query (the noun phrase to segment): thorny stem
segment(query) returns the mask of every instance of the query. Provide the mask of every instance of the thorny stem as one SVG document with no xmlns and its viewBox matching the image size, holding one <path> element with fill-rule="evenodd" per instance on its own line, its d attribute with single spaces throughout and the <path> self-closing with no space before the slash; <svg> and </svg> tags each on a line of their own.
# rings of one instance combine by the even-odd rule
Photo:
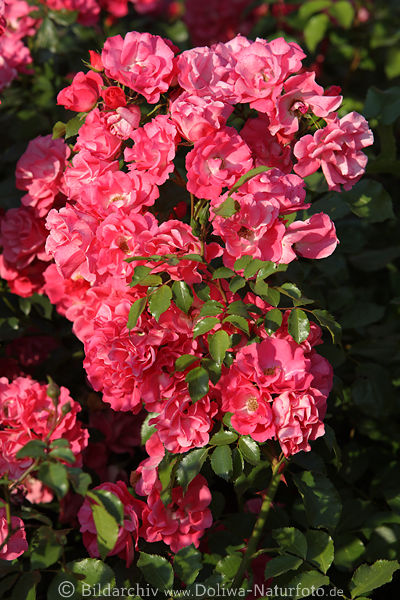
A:
<svg viewBox="0 0 400 600">
<path fill-rule="evenodd" d="M 272 474 L 269 487 L 262 504 L 261 509 L 248 543 L 247 548 L 243 557 L 240 565 L 232 584 L 231 588 L 239 588 L 242 584 L 250 563 L 255 554 L 270 510 L 281 479 L 280 466 L 285 463 L 286 459 L 284 457 L 279 461 L 275 461 L 272 466 Z"/>
</svg>

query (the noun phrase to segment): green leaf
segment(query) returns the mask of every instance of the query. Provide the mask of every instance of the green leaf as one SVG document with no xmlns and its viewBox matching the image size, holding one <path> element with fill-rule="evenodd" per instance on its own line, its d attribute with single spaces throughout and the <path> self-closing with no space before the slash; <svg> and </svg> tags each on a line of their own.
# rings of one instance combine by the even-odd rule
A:
<svg viewBox="0 0 400 600">
<path fill-rule="evenodd" d="M 84 496 L 87 493 L 88 489 L 92 482 L 91 476 L 87 473 L 83 472 L 80 468 L 74 468 L 68 467 L 68 476 L 74 490 L 77 493 Z"/>
<path fill-rule="evenodd" d="M 199 360 L 199 357 L 188 354 L 184 354 L 176 359 L 175 364 L 175 369 L 179 372 L 184 371 L 191 365 L 195 362 Z"/>
<path fill-rule="evenodd" d="M 260 460 L 260 451 L 259 447 L 255 441 L 251 438 L 247 436 L 241 436 L 239 440 L 238 446 L 240 451 L 244 458 L 247 462 L 253 465 L 257 465 Z"/>
<path fill-rule="evenodd" d="M 143 265 L 139 265 L 134 268 L 134 271 L 130 285 L 132 287 L 136 285 L 147 286 L 156 286 L 161 284 L 162 280 L 160 276 L 155 274 L 151 274 L 153 267 L 147 267 Z M 137 258 L 128 258 L 125 262 L 132 262 L 132 260 L 137 260 Z"/>
<path fill-rule="evenodd" d="M 298 568 L 303 563 L 302 559 L 296 556 L 290 555 L 285 555 L 272 558 L 267 564 L 265 570 L 265 579 L 268 579 L 272 577 L 276 577 L 290 570 L 294 570 Z"/>
<path fill-rule="evenodd" d="M 330 480 L 325 476 L 321 474 L 315 474 L 305 471 L 300 474 L 292 475 L 293 479 L 303 499 L 307 517 L 309 524 L 313 527 L 335 528 L 339 521 L 342 507 L 340 496 Z"/>
<path fill-rule="evenodd" d="M 222 323 L 226 323 L 226 322 L 230 323 L 248 335 L 249 335 L 249 326 L 248 321 L 244 317 L 236 315 L 230 315 L 224 319 Z"/>
<path fill-rule="evenodd" d="M 205 358 L 201 360 L 201 364 L 207 371 L 210 379 L 214 385 L 218 382 L 221 376 L 221 364 L 217 364 L 214 360 L 207 358 Z"/>
<path fill-rule="evenodd" d="M 253 260 L 252 256 L 247 255 L 243 255 L 243 256 L 236 260 L 234 264 L 234 267 L 235 271 L 239 271 L 245 269 L 248 264 L 253 261 Z"/>
<path fill-rule="evenodd" d="M 36 35 L 35 44 L 38 48 L 44 48 L 49 51 L 54 53 L 58 51 L 59 45 L 59 38 L 58 34 L 57 29 L 52 21 L 47 17 L 44 17 L 38 30 Z"/>
<path fill-rule="evenodd" d="M 355 598 L 361 595 L 369 592 L 391 581 L 394 572 L 400 568 L 399 562 L 395 560 L 379 560 L 371 565 L 362 564 L 355 572 L 350 583 L 350 588 L 351 598 Z"/>
<path fill-rule="evenodd" d="M 152 585 L 152 587 L 157 588 L 161 590 L 165 590 L 172 587 L 174 578 L 174 575 L 172 567 L 166 559 L 158 555 L 148 554 L 141 552 L 137 565 L 144 577 L 146 581 Z"/>
<path fill-rule="evenodd" d="M 101 504 L 106 510 L 115 520 L 118 525 L 123 525 L 124 516 L 124 512 L 123 505 L 120 499 L 115 494 L 108 490 L 100 489 L 95 489 L 89 492 L 88 492 L 87 496 L 93 500 L 98 504 Z"/>
<path fill-rule="evenodd" d="M 264 261 L 262 261 L 258 259 L 253 259 L 248 263 L 244 269 L 244 273 L 243 274 L 246 279 L 248 279 L 254 276 L 264 265 Z"/>
<path fill-rule="evenodd" d="M 317 47 L 319 43 L 324 37 L 330 21 L 328 15 L 322 13 L 313 16 L 309 19 L 304 29 L 304 36 L 306 44 L 310 51 L 314 52 Z"/>
<path fill-rule="evenodd" d="M 391 197 L 380 182 L 369 179 L 364 179 L 359 182 L 349 191 L 343 193 L 342 197 L 350 206 L 353 213 L 371 223 L 375 223 L 382 222 L 388 219 L 394 219 L 393 205 Z"/>
<path fill-rule="evenodd" d="M 233 473 L 232 456 L 231 449 L 227 444 L 222 446 L 218 446 L 213 452 L 211 456 L 211 466 L 215 474 L 221 477 L 226 480 L 229 480 Z"/>
<path fill-rule="evenodd" d="M 352 570 L 357 562 L 358 563 L 360 559 L 365 552 L 365 547 L 363 543 L 355 534 L 345 533 L 335 537 L 335 550 L 334 565 L 339 569 Z"/>
<path fill-rule="evenodd" d="M 52 139 L 64 138 L 66 131 L 66 126 L 65 122 L 57 121 L 53 127 L 52 132 Z"/>
<path fill-rule="evenodd" d="M 142 297 L 135 301 L 132 305 L 130 309 L 127 324 L 127 328 L 130 330 L 135 327 L 140 316 L 143 312 L 146 306 L 147 302 L 147 297 Z"/>
<path fill-rule="evenodd" d="M 285 586 L 293 588 L 294 593 L 290 596 L 290 600 L 296 600 L 314 595 L 315 591 L 324 586 L 329 585 L 329 578 L 314 570 L 305 570 L 301 572 L 301 568 L 288 583 L 285 582 Z"/>
<path fill-rule="evenodd" d="M 72 465 L 76 462 L 76 458 L 71 449 L 67 448 L 55 448 L 49 452 L 49 456 L 52 458 L 61 460 L 66 462 Z"/>
<path fill-rule="evenodd" d="M 162 314 L 170 307 L 172 296 L 172 292 L 170 287 L 166 285 L 163 285 L 151 294 L 149 298 L 149 310 L 157 322 Z"/>
<path fill-rule="evenodd" d="M 195 292 L 199 299 L 205 302 L 206 302 L 211 299 L 210 298 L 210 288 L 203 282 L 199 283 L 192 284 Z"/>
<path fill-rule="evenodd" d="M 197 367 L 192 370 L 186 375 L 185 380 L 188 384 L 189 393 L 193 401 L 196 402 L 207 394 L 209 390 L 209 376 L 207 371 L 202 367 Z"/>
<path fill-rule="evenodd" d="M 141 429 L 141 444 L 144 445 L 156 430 L 156 426 L 154 424 L 150 425 L 149 421 L 160 414 L 158 413 L 153 412 L 148 414 L 142 424 Z"/>
<path fill-rule="evenodd" d="M 226 354 L 226 352 L 229 348 L 231 344 L 230 337 L 225 330 L 220 330 L 215 333 L 208 335 L 208 341 L 209 351 L 212 357 L 218 365 L 222 364 Z"/>
<path fill-rule="evenodd" d="M 221 314 L 222 311 L 223 313 L 224 307 L 221 303 L 214 300 L 210 300 L 210 301 L 205 302 L 201 308 L 199 315 L 200 316 L 215 316 Z"/>
<path fill-rule="evenodd" d="M 80 127 L 84 124 L 85 120 L 81 115 L 77 115 L 71 119 L 66 123 L 65 128 L 66 132 L 65 137 L 67 139 L 72 137 L 78 134 Z"/>
<path fill-rule="evenodd" d="M 307 316 L 305 312 L 300 309 L 296 308 L 291 311 L 288 320 L 288 331 L 295 341 L 299 344 L 303 342 L 308 338 L 310 331 L 310 324 Z"/>
<path fill-rule="evenodd" d="M 197 322 L 193 329 L 193 339 L 200 335 L 202 335 L 208 332 L 214 328 L 219 323 L 219 319 L 215 317 L 208 317 Z"/>
<path fill-rule="evenodd" d="M 285 294 L 293 299 L 300 299 L 302 295 L 302 294 L 300 290 L 295 284 L 288 282 L 283 284 L 278 288 L 280 292 Z"/>
<path fill-rule="evenodd" d="M 183 281 L 175 281 L 172 286 L 172 291 L 176 305 L 184 312 L 187 314 L 193 302 L 193 294 L 189 286 Z"/>
<path fill-rule="evenodd" d="M 238 201 L 230 197 L 229 197 L 217 207 L 212 209 L 215 215 L 220 216 L 224 218 L 228 218 L 232 216 L 237 213 L 240 209 L 240 205 Z"/>
<path fill-rule="evenodd" d="M 213 279 L 226 279 L 235 276 L 235 272 L 230 269 L 225 267 L 221 267 L 216 269 L 213 273 Z"/>
<path fill-rule="evenodd" d="M 327 328 L 331 335 L 333 343 L 339 343 L 341 340 L 341 327 L 339 323 L 337 323 L 333 316 L 329 312 L 325 310 L 316 309 L 311 312 L 317 319 L 321 326 Z"/>
<path fill-rule="evenodd" d="M 246 306 L 242 300 L 232 302 L 227 309 L 227 313 L 231 315 L 238 315 L 248 319 L 249 315 L 249 314 Z"/>
<path fill-rule="evenodd" d="M 68 476 L 66 467 L 62 464 L 58 462 L 55 463 L 51 462 L 45 462 L 39 467 L 38 474 L 38 478 L 47 486 L 54 490 L 59 498 L 61 498 L 65 496 L 69 488 Z"/>
<path fill-rule="evenodd" d="M 229 284 L 230 292 L 231 290 L 234 294 L 235 293 L 246 285 L 246 280 L 242 277 L 238 275 L 234 277 L 233 277 Z"/>
<path fill-rule="evenodd" d="M 264 322 L 265 329 L 267 334 L 271 335 L 277 331 L 280 327 L 282 323 L 283 318 L 282 313 L 283 312 L 276 308 L 275 309 L 269 310 L 266 315 Z"/>
<path fill-rule="evenodd" d="M 263 294 L 263 295 L 268 303 L 275 307 L 277 307 L 280 301 L 280 295 L 279 291 L 275 289 L 270 287 L 267 293 Z"/>
<path fill-rule="evenodd" d="M 191 543 L 191 545 L 181 549 L 175 555 L 173 564 L 176 575 L 186 584 L 192 584 L 195 580 L 202 567 L 202 554 Z"/>
<path fill-rule="evenodd" d="M 96 594 L 100 597 L 105 596 L 110 589 L 114 589 L 116 583 L 114 573 L 110 567 L 100 560 L 91 558 L 87 558 L 67 563 L 64 571 L 59 572 L 51 582 L 47 594 L 47 600 L 62 600 L 67 597 L 71 600 L 80 600 L 87 595 L 87 589 L 96 586 Z M 64 596 L 59 592 L 64 590 Z"/>
<path fill-rule="evenodd" d="M 306 23 L 310 16 L 318 12 L 318 13 L 329 7 L 332 3 L 332 0 L 310 0 L 301 4 L 299 8 L 298 15 L 302 22 Z"/>
<path fill-rule="evenodd" d="M 118 524 L 115 519 L 106 509 L 103 505 L 94 503 L 91 506 L 93 518 L 97 534 L 97 544 L 100 556 L 104 560 L 108 554 L 112 551 L 117 541 L 119 530 Z"/>
<path fill-rule="evenodd" d="M 45 451 L 46 447 L 46 443 L 41 440 L 31 440 L 24 445 L 24 447 L 19 450 L 16 455 L 16 459 L 20 459 L 28 457 L 35 458 L 39 458 L 46 457 L 46 453 Z"/>
<path fill-rule="evenodd" d="M 325 575 L 334 559 L 334 544 L 332 538 L 326 533 L 322 531 L 313 530 L 309 530 L 306 532 L 307 546 L 307 560 L 317 566 Z"/>
<path fill-rule="evenodd" d="M 353 22 L 355 14 L 354 8 L 349 1 L 340 0 L 331 5 L 328 12 L 341 26 L 347 29 L 350 28 Z"/>
<path fill-rule="evenodd" d="M 307 555 L 307 540 L 303 533 L 293 527 L 284 527 L 282 528 L 274 529 L 271 534 L 278 544 L 281 550 L 289 552 L 305 560 Z"/>
<path fill-rule="evenodd" d="M 182 488 L 186 489 L 190 483 L 200 471 L 208 455 L 208 448 L 201 448 L 192 450 L 186 453 L 180 462 L 176 473 L 177 481 Z"/>
<path fill-rule="evenodd" d="M 50 527 L 42 526 L 36 530 L 30 545 L 30 561 L 32 569 L 44 569 L 57 562 L 61 555 L 63 550 L 63 546 L 66 542 L 66 536 L 55 532 Z"/>
<path fill-rule="evenodd" d="M 257 167 L 250 170 L 239 178 L 237 182 L 233 185 L 228 194 L 228 197 L 238 190 L 242 185 L 259 174 L 270 170 L 272 167 L 262 165 Z"/>
<path fill-rule="evenodd" d="M 215 568 L 215 572 L 223 574 L 223 581 L 227 582 L 233 579 L 239 568 L 242 558 L 242 554 L 238 552 L 234 552 L 229 554 L 220 560 L 218 562 Z"/>
<path fill-rule="evenodd" d="M 230 444 L 236 441 L 238 437 L 239 436 L 235 433 L 231 431 L 221 430 L 212 436 L 209 442 L 211 445 L 215 445 L 217 446 Z"/>
</svg>

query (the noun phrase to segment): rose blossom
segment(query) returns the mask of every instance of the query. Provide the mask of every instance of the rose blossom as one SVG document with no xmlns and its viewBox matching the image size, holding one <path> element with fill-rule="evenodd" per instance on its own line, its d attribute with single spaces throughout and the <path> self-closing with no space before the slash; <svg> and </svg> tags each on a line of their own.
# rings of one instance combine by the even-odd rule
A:
<svg viewBox="0 0 400 600">
<path fill-rule="evenodd" d="M 67 87 L 60 91 L 57 97 L 57 104 L 64 106 L 66 109 L 78 112 L 88 112 L 94 107 L 99 97 L 103 83 L 102 77 L 97 73 L 90 71 L 88 73 L 78 72 L 74 77 L 70 86 Z"/>
<path fill-rule="evenodd" d="M 173 61 L 174 53 L 163 39 L 159 36 L 131 31 L 123 38 L 119 35 L 108 38 L 105 42 L 101 56 L 106 75 L 129 87 L 133 90 L 143 95 L 149 103 L 157 103 L 161 94 L 167 91 L 173 76 Z"/>
<path fill-rule="evenodd" d="M 201 97 L 188 92 L 184 92 L 171 103 L 169 109 L 172 121 L 175 123 L 181 135 L 186 139 L 193 142 L 221 128 L 233 111 L 233 107 L 220 101 L 217 101 L 210 97 Z"/>
<path fill-rule="evenodd" d="M 224 127 L 218 131 L 200 139 L 195 143 L 193 148 L 186 157 L 186 164 L 188 180 L 187 189 L 197 197 L 215 200 L 221 193 L 223 188 L 232 186 L 239 177 L 251 169 L 253 165 L 250 150 L 236 130 L 229 127 Z"/>
<path fill-rule="evenodd" d="M 360 149 L 373 144 L 373 135 L 365 118 L 355 112 L 351 112 L 340 119 L 336 118 L 329 122 L 326 127 L 316 131 L 314 135 L 309 134 L 302 137 L 294 147 L 294 153 L 298 161 L 294 168 L 295 172 L 304 178 L 316 171 L 321 167 L 329 186 L 329 190 L 340 191 L 342 185 L 345 190 L 350 190 L 363 174 L 368 160 L 366 155 Z"/>
<path fill-rule="evenodd" d="M 105 115 L 96 108 L 90 112 L 86 118 L 85 123 L 80 127 L 79 132 L 74 150 L 85 150 L 89 152 L 100 159 L 111 160 L 117 156 L 121 146 L 121 140 L 110 132 Z"/>
</svg>

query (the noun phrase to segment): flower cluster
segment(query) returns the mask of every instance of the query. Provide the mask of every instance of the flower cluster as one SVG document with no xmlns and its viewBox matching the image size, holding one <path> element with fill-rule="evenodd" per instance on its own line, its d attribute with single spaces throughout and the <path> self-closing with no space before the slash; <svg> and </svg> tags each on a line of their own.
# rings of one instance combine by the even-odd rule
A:
<svg viewBox="0 0 400 600">
<path fill-rule="evenodd" d="M 25 472 L 31 467 L 34 461 L 31 457 L 18 458 L 17 454 L 29 441 L 36 440 L 50 442 L 63 438 L 68 441 L 70 449 L 75 457 L 75 464 L 79 465 L 82 461 L 82 452 L 87 445 L 88 439 L 88 433 L 77 420 L 77 413 L 81 410 L 79 404 L 72 399 L 67 389 L 61 386 L 59 396 L 56 402 L 48 396 L 48 386 L 39 383 L 27 377 L 18 377 L 11 382 L 3 376 L 0 380 L 0 446 L 1 450 L 0 467 L 0 473 L 2 477 L 6 476 L 12 481 L 19 480 L 28 500 L 32 502 L 49 502 L 52 498 L 52 493 L 39 482 L 30 476 L 24 477 Z"/>
<path fill-rule="evenodd" d="M 17 166 L 17 186 L 26 192 L 21 207 L 5 214 L 1 224 L 2 274 L 19 295 L 40 289 L 73 324 L 73 330 L 84 345 L 84 364 L 90 384 L 114 410 L 137 414 L 152 413 L 149 423 L 153 430 L 146 444 L 147 457 L 133 474 L 136 492 L 147 499 L 144 507 L 128 495 L 123 483 L 112 484 L 125 505 L 124 524 L 112 553 L 122 555 L 130 564 L 138 534 L 151 543 L 162 540 L 175 552 L 192 542 L 197 547 L 202 533 L 211 524 L 210 495 L 206 480 L 198 474 L 184 490 L 172 483 L 167 495 L 158 475 L 161 464 L 206 444 L 228 416 L 231 429 L 260 443 L 275 439 L 286 457 L 310 448 L 309 441 L 323 435 L 326 400 L 332 384 L 332 367 L 313 349 L 321 340 L 321 329 L 312 321 L 295 340 L 291 331 L 292 309 L 275 307 L 265 279 L 299 257 L 314 259 L 329 257 L 338 243 L 334 225 L 327 215 L 321 212 L 303 220 L 298 217 L 308 208 L 304 178 L 321 167 L 331 190 L 350 189 L 361 177 L 367 160 L 362 150 L 373 142 L 366 120 L 355 112 L 339 118 L 337 112 L 342 100 L 337 89 L 324 90 L 302 66 L 304 54 L 298 45 L 280 38 L 270 42 L 238 36 L 228 42 L 181 52 L 167 39 L 135 31 L 107 39 L 100 55 L 91 51 L 92 70 L 76 74 L 71 84 L 57 95 L 59 104 L 80 114 L 81 125 L 73 144 L 48 136 L 32 141 Z M 88 499 L 79 514 L 84 540 L 92 557 L 99 554 Z M 276 327 L 268 331 L 263 322 L 274 310 Z M 8 469 L 19 469 L 12 446 Z M 25 419 L 17 405 L 18 424 Z M 11 386 L 26 386 L 17 379 Z"/>
<path fill-rule="evenodd" d="M 9 86 L 19 73 L 28 73 L 32 58 L 29 49 L 24 43 L 24 38 L 34 34 L 38 25 L 38 20 L 31 17 L 32 7 L 24 0 L 5 0 L 0 3 L 0 91 Z"/>
</svg>

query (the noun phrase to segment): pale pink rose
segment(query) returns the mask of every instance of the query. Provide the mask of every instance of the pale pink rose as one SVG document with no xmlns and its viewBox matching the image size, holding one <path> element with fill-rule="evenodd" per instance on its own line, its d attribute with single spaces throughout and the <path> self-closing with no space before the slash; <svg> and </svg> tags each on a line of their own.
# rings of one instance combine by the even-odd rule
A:
<svg viewBox="0 0 400 600">
<path fill-rule="evenodd" d="M 30 141 L 24 153 L 18 161 L 16 169 L 16 187 L 29 193 L 23 197 L 22 203 L 33 207 L 39 216 L 45 216 L 52 205 L 57 195 L 62 189 L 62 177 L 70 152 L 69 146 L 60 139 L 53 140 L 51 135 L 40 136 Z"/>
<path fill-rule="evenodd" d="M 7 22 L 7 26 L 8 30 L 21 39 L 25 37 L 34 35 L 37 27 L 40 21 L 37 19 L 30 16 L 33 7 L 24 0 L 6 0 L 4 7 L 4 16 Z"/>
<path fill-rule="evenodd" d="M 143 126 L 137 129 L 133 132 L 132 137 L 135 145 L 131 148 L 126 148 L 124 152 L 124 157 L 127 162 L 132 162 L 132 168 L 139 171 L 145 171 L 152 177 L 155 184 L 160 185 L 166 181 L 169 175 L 175 168 L 173 161 L 175 156 L 176 146 L 179 139 L 176 128 L 172 121 L 166 115 L 159 115 Z"/>
<path fill-rule="evenodd" d="M 124 509 L 123 524 L 119 529 L 118 537 L 114 547 L 108 554 L 108 556 L 116 555 L 125 560 L 127 568 L 131 565 L 134 557 L 134 551 L 137 547 L 139 528 L 140 527 L 139 520 L 146 505 L 141 501 L 134 498 L 129 492 L 124 481 L 118 481 L 115 483 L 106 482 L 92 489 L 97 490 L 102 490 L 113 493 L 122 503 Z M 92 507 L 94 503 L 94 500 L 87 498 L 84 502 L 78 513 L 78 517 L 80 524 L 80 532 L 83 533 L 83 542 L 91 557 L 99 557 L 100 555 L 97 543 L 97 532 L 93 517 Z"/>
<path fill-rule="evenodd" d="M 307 451 L 311 450 L 309 441 L 314 440 L 323 435 L 325 431 L 318 409 L 316 399 L 312 393 L 284 392 L 274 399 L 272 407 L 277 438 L 286 457 L 293 455 L 300 451 Z"/>
<path fill-rule="evenodd" d="M 306 209 L 310 207 L 310 203 L 305 203 L 306 193 L 304 180 L 295 174 L 285 174 L 275 167 L 274 169 L 264 172 L 252 178 L 242 186 L 239 191 L 240 192 L 254 195 L 255 200 L 267 202 L 279 207 L 279 213 L 282 215 Z"/>
<path fill-rule="evenodd" d="M 197 475 L 190 483 L 185 494 L 181 486 L 172 489 L 172 502 L 165 507 L 156 488 L 147 498 L 147 505 L 143 512 L 143 524 L 140 533 L 146 541 L 151 542 L 162 541 L 170 546 L 172 552 L 176 553 L 182 548 L 192 544 L 198 547 L 205 530 L 212 525 L 212 514 L 208 507 L 211 501 L 211 494 L 204 476 Z"/>
<path fill-rule="evenodd" d="M 0 546 L 2 546 L 0 553 L 0 559 L 10 561 L 15 559 L 22 555 L 26 551 L 28 550 L 28 544 L 26 540 L 26 535 L 23 521 L 19 517 L 11 516 L 11 530 L 14 531 L 8 540 L 6 541 L 9 532 L 6 515 L 6 510 L 3 505 L 0 509 Z"/>
<path fill-rule="evenodd" d="M 121 139 L 126 140 L 132 136 L 135 130 L 139 127 L 141 116 L 141 112 L 139 107 L 135 105 L 127 107 L 121 106 L 117 107 L 115 111 L 109 113 L 105 113 L 105 118 L 110 131 L 113 135 L 117 136 Z"/>
<path fill-rule="evenodd" d="M 103 79 L 97 72 L 89 71 L 88 73 L 78 72 L 74 77 L 70 86 L 67 87 L 60 91 L 57 97 L 57 104 L 64 106 L 66 109 L 81 112 L 88 112 L 95 106 L 101 93 L 101 88 L 103 84 Z"/>
<path fill-rule="evenodd" d="M 80 128 L 76 144 L 73 150 L 85 150 L 89 152 L 100 159 L 107 160 L 112 160 L 117 156 L 120 150 L 121 144 L 120 138 L 112 134 L 109 129 L 105 115 L 96 108 L 88 114 L 84 123 Z"/>
<path fill-rule="evenodd" d="M 58 312 L 64 316 L 68 308 L 72 305 L 83 304 L 84 300 L 85 294 L 89 286 L 88 282 L 82 278 L 75 280 L 64 278 L 55 264 L 50 264 L 43 273 L 44 282 L 43 291 L 49 298 L 52 304 L 55 304 Z"/>
<path fill-rule="evenodd" d="M 277 137 L 272 135 L 269 130 L 269 118 L 261 113 L 257 118 L 249 118 L 239 133 L 252 151 L 255 166 L 265 165 L 271 167 L 276 167 L 286 174 L 291 172 L 293 165 L 291 159 L 291 150 L 290 146 L 281 144 Z"/>
<path fill-rule="evenodd" d="M 250 106 L 262 112 L 268 112 L 279 93 L 283 82 L 289 75 L 298 72 L 302 66 L 301 62 L 305 55 L 297 44 L 293 42 L 288 43 L 282 38 L 275 39 L 270 42 L 257 38 L 254 42 L 239 51 L 235 57 L 237 61 L 235 71 L 239 77 L 235 84 L 235 90 L 242 102 L 250 102 Z"/>
<path fill-rule="evenodd" d="M 301 177 L 305 177 L 317 171 L 321 167 L 330 189 L 339 192 L 342 184 L 345 190 L 350 190 L 363 174 L 368 160 L 366 155 L 360 150 L 373 143 L 373 135 L 365 118 L 355 112 L 351 112 L 340 119 L 336 118 L 328 122 L 327 126 L 316 131 L 314 135 L 305 135 L 294 145 L 294 153 L 298 161 L 294 169 Z"/>
<path fill-rule="evenodd" d="M 123 38 L 119 35 L 108 38 L 105 42 L 101 56 L 106 75 L 118 81 L 144 96 L 149 103 L 157 103 L 161 94 L 167 91 L 172 80 L 173 74 L 173 61 L 174 53 L 163 39 L 159 36 L 131 31 Z"/>
<path fill-rule="evenodd" d="M 269 129 L 272 135 L 276 135 L 279 132 L 286 136 L 291 136 L 299 130 L 299 119 L 309 111 L 318 117 L 326 117 L 338 109 L 342 101 L 342 96 L 338 95 L 324 95 L 324 89 L 315 82 L 315 72 L 306 72 L 292 77 L 291 77 L 284 82 L 284 94 L 278 98 L 273 111 L 271 112 Z"/>
<path fill-rule="evenodd" d="M 33 262 L 37 258 L 43 261 L 47 261 L 51 259 L 45 251 L 44 245 L 46 240 L 46 231 L 43 220 L 37 218 L 33 209 L 25 207 L 19 207 L 17 208 L 9 209 L 1 219 L 0 224 L 0 245 L 3 249 L 3 256 L 6 264 L 15 269 L 23 269 Z"/>
<path fill-rule="evenodd" d="M 187 189 L 197 197 L 215 200 L 219 197 L 223 189 L 231 187 L 239 177 L 251 169 L 253 165 L 250 150 L 236 130 L 229 127 L 224 127 L 218 131 L 197 141 L 186 157 L 186 164 L 188 180 Z"/>
<path fill-rule="evenodd" d="M 330 256 L 334 251 L 338 243 L 334 224 L 327 214 L 323 213 L 318 213 L 313 215 L 308 219 L 304 221 L 295 221 L 286 228 L 285 236 L 283 242 L 284 247 L 283 262 L 289 262 L 299 255 L 306 258 L 317 259 L 321 259 Z"/>
<path fill-rule="evenodd" d="M 33 477 L 29 476 L 24 479 L 24 486 L 27 491 L 25 497 L 29 502 L 33 504 L 42 503 L 48 503 L 52 501 L 54 497 L 54 493 L 50 489 L 43 485 L 41 481 Z"/>
<path fill-rule="evenodd" d="M 18 73 L 27 73 L 28 71 L 27 67 L 32 63 L 32 58 L 29 50 L 23 43 L 16 34 L 5 32 L 0 37 L 0 91 L 9 86 L 14 79 L 18 76 Z"/>
<path fill-rule="evenodd" d="M 217 101 L 210 97 L 203 97 L 192 94 L 188 92 L 184 92 L 171 103 L 169 108 L 171 119 L 176 125 L 180 134 L 186 139 L 193 142 L 216 131 L 226 124 L 227 119 L 233 111 L 233 107 L 220 101 Z"/>
</svg>

